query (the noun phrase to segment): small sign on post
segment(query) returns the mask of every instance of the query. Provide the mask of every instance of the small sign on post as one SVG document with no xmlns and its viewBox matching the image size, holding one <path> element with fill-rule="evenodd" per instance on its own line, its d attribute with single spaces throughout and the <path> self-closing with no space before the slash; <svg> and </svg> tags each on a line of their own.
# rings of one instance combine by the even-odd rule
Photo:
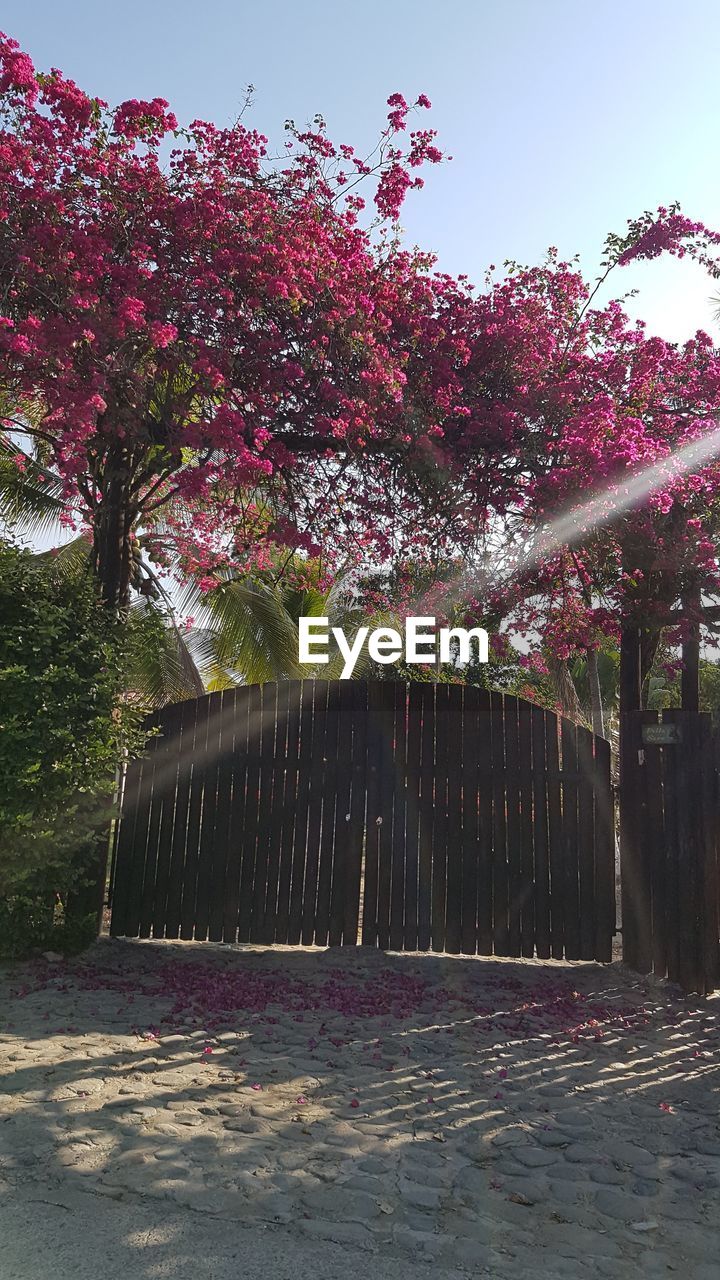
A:
<svg viewBox="0 0 720 1280">
<path fill-rule="evenodd" d="M 657 724 L 642 724 L 642 741 L 644 745 L 652 745 L 661 746 L 678 744 L 682 742 L 682 725 L 674 723 L 661 723 Z"/>
</svg>

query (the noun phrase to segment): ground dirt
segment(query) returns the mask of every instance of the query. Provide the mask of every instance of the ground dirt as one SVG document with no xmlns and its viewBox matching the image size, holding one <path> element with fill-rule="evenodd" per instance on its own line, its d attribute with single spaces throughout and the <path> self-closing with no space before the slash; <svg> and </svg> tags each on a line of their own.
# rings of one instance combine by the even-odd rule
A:
<svg viewBox="0 0 720 1280">
<path fill-rule="evenodd" d="M 76 961 L 42 960 L 5 970 L 0 977 L 0 1255 L 1 1280 L 85 1277 L 193 1280 L 338 1278 L 364 1264 L 376 1280 L 437 1280 L 467 1274 L 521 1280 L 592 1276 L 718 1279 L 717 1214 L 720 1197 L 720 1000 L 688 998 L 664 984 L 637 979 L 619 965 L 390 955 L 367 949 L 295 950 L 103 939 Z"/>
</svg>

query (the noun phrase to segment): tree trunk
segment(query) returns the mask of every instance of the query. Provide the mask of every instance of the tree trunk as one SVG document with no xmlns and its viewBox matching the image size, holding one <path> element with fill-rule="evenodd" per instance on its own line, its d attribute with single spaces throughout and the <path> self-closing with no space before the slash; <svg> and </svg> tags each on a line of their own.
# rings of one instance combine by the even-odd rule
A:
<svg viewBox="0 0 720 1280">
<path fill-rule="evenodd" d="M 691 616 L 685 641 L 682 646 L 681 703 L 683 710 L 699 714 L 699 681 L 701 592 L 698 584 L 693 582 L 688 588 L 682 599 L 683 607 Z"/>
<path fill-rule="evenodd" d="M 125 448 L 113 447 L 108 452 L 99 489 L 100 501 L 95 513 L 93 536 L 92 565 L 99 585 L 102 604 L 118 622 L 124 619 L 129 609 L 132 562 L 131 542 L 134 522 L 137 517 L 137 508 L 131 499 L 131 481 L 129 459 Z M 80 920 L 93 915 L 98 933 L 101 929 L 109 850 L 109 827 L 100 830 L 94 843 L 95 856 L 88 874 L 88 882 L 72 895 L 68 907 L 70 915 Z"/>
<path fill-rule="evenodd" d="M 131 571 L 131 539 L 136 510 L 130 499 L 130 467 L 125 449 L 116 448 L 108 451 L 101 488 L 101 498 L 96 514 L 93 538 L 93 567 L 99 583 L 103 604 L 118 618 L 125 614 L 129 606 Z"/>
<path fill-rule="evenodd" d="M 587 649 L 586 657 L 591 709 L 591 718 L 593 733 L 601 737 L 605 737 L 602 700 L 599 674 L 597 649 Z"/>
<path fill-rule="evenodd" d="M 585 719 L 577 692 L 568 668 L 567 662 L 550 655 L 547 664 L 560 707 L 563 715 L 577 722 L 581 722 Z"/>
</svg>

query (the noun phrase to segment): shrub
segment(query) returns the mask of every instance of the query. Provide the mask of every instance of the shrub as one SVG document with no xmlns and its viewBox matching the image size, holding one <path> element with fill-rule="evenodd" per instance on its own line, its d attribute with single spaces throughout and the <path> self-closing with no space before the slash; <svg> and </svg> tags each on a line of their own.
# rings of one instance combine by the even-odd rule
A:
<svg viewBox="0 0 720 1280">
<path fill-rule="evenodd" d="M 100 606 L 90 574 L 66 577 L 56 572 L 51 561 L 0 541 L 0 953 L 17 955 L 36 945 L 62 950 L 71 944 L 81 945 L 94 932 L 86 909 L 82 918 L 73 918 L 68 903 L 83 901 L 82 887 L 97 881 L 100 855 L 111 815 L 116 772 L 123 750 L 137 751 L 141 740 L 137 713 L 122 705 L 125 630 Z"/>
</svg>

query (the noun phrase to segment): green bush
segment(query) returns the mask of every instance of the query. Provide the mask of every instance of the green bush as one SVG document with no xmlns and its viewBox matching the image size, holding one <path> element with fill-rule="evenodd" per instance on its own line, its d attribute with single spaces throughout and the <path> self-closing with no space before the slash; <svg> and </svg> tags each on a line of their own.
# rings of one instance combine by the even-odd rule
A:
<svg viewBox="0 0 720 1280">
<path fill-rule="evenodd" d="M 52 562 L 0 541 L 0 954 L 17 955 L 35 946 L 63 950 L 84 944 L 91 929 L 87 910 L 75 918 L 68 904 L 83 901 L 82 887 L 97 881 L 100 852 L 111 814 L 116 771 L 124 750 L 137 751 L 141 740 L 137 713 L 122 705 L 126 631 L 101 607 L 90 575 L 67 577 L 55 572 Z"/>
</svg>

